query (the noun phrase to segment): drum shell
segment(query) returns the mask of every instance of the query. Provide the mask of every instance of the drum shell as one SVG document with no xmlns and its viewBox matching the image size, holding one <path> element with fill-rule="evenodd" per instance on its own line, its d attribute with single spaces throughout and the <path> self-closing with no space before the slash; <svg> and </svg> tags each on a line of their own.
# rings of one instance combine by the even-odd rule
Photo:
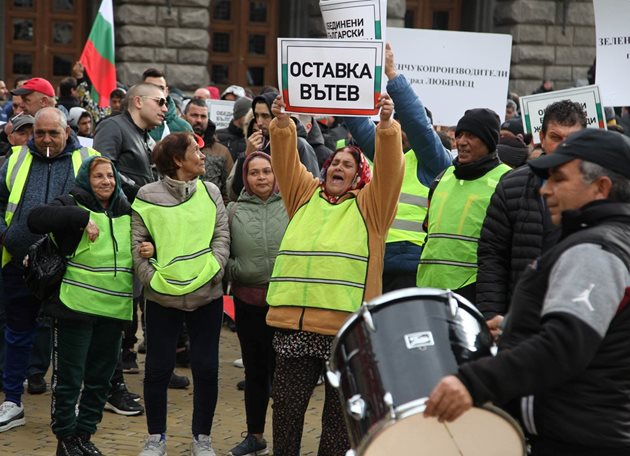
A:
<svg viewBox="0 0 630 456">
<path fill-rule="evenodd" d="M 389 293 L 371 302 L 351 317 L 340 331 L 335 340 L 329 366 L 339 379 L 339 392 L 343 404 L 352 447 L 357 448 L 368 433 L 378 424 L 387 419 L 394 419 L 396 409 L 404 405 L 428 397 L 434 387 L 443 376 L 456 373 L 459 365 L 471 360 L 490 355 L 491 337 L 481 314 L 469 303 L 459 296 L 442 290 L 420 289 L 409 289 Z M 350 410 L 352 401 L 362 403 L 354 413 Z"/>
</svg>

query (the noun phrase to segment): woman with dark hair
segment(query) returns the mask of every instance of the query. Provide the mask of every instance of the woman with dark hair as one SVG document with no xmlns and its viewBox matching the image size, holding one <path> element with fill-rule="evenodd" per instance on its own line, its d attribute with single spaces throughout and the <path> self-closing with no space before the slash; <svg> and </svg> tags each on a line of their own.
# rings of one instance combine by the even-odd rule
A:
<svg viewBox="0 0 630 456">
<path fill-rule="evenodd" d="M 263 435 L 275 355 L 272 345 L 273 331 L 265 322 L 268 309 L 266 294 L 276 255 L 288 222 L 288 217 L 276 184 L 270 156 L 263 152 L 258 151 L 248 154 L 244 161 L 242 175 L 244 187 L 237 202 L 228 204 L 231 239 L 231 256 L 228 262 L 227 277 L 231 281 L 235 304 L 237 334 L 240 342 L 245 373 L 245 406 L 247 421 L 247 434 L 244 440 L 229 452 L 229 456 L 261 455 L 269 453 Z"/>
<path fill-rule="evenodd" d="M 44 313 L 53 318 L 52 430 L 58 438 L 57 455 L 70 456 L 93 455 L 102 455 L 90 440 L 101 420 L 110 387 L 110 380 L 117 363 L 124 323 L 131 320 L 133 277 L 131 246 L 130 207 L 121 189 L 119 176 L 112 162 L 107 158 L 95 156 L 87 159 L 82 163 L 75 180 L 76 186 L 68 195 L 61 196 L 49 204 L 32 210 L 28 220 L 29 230 L 39 234 L 52 233 L 62 255 L 70 256 L 58 295 L 45 305 Z"/>
<path fill-rule="evenodd" d="M 286 105 L 280 96 L 275 99 L 272 110 L 276 118 L 271 122 L 272 163 L 290 220 L 277 256 L 267 295 L 269 306 L 266 322 L 276 329 L 273 344 L 277 356 L 273 388 L 273 453 L 278 456 L 299 456 L 304 416 L 312 392 L 329 357 L 333 338 L 348 316 L 359 308 L 363 301 L 372 299 L 380 294 L 385 239 L 395 214 L 404 172 L 400 127 L 392 118 L 393 104 L 389 96 L 383 95 L 379 102 L 381 120 L 376 130 L 376 137 L 373 179 L 366 159 L 358 148 L 345 146 L 337 149 L 324 165 L 319 179 L 313 177 L 300 162 L 296 148 L 296 127 L 282 108 Z M 349 448 L 348 437 L 337 392 L 327 383 L 318 456 L 342 456 Z"/>
<path fill-rule="evenodd" d="M 214 184 L 198 179 L 205 173 L 204 156 L 193 133 L 181 132 L 168 135 L 153 148 L 152 159 L 163 179 L 140 188 L 132 207 L 132 226 L 134 266 L 139 279 L 144 284 L 146 335 L 146 351 L 144 393 L 148 431 L 148 436 L 140 456 L 160 456 L 166 454 L 167 387 L 175 364 L 175 351 L 182 324 L 186 323 L 190 340 L 190 359 L 194 385 L 191 454 L 195 456 L 214 456 L 210 436 L 218 389 L 218 350 L 220 329 L 222 320 L 222 278 L 229 254 L 229 230 L 227 216 L 220 191 Z"/>
</svg>

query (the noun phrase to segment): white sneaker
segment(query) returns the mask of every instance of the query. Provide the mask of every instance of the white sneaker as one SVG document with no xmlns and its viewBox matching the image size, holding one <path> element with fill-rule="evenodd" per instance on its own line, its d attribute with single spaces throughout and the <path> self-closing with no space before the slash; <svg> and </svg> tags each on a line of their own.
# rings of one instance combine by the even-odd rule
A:
<svg viewBox="0 0 630 456">
<path fill-rule="evenodd" d="M 0 432 L 7 431 L 15 427 L 25 425 L 24 409 L 23 405 L 18 405 L 13 402 L 5 401 L 0 406 Z"/>
<path fill-rule="evenodd" d="M 193 438 L 191 445 L 191 456 L 217 456 L 211 445 L 211 440 L 210 436 L 200 434 L 197 438 Z"/>
<path fill-rule="evenodd" d="M 233 361 L 233 366 L 239 368 L 244 368 L 244 366 L 242 358 L 240 358 Z"/>
<path fill-rule="evenodd" d="M 139 454 L 138 456 L 167 456 L 166 447 L 166 440 L 162 438 L 161 434 L 151 434 L 146 438 L 143 450 Z"/>
</svg>

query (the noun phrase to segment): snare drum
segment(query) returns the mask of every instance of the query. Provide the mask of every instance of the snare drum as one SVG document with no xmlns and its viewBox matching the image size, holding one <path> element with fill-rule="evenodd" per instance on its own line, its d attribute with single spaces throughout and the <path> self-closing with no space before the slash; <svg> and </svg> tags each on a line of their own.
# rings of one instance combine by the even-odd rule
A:
<svg viewBox="0 0 630 456">
<path fill-rule="evenodd" d="M 497 408 L 473 408 L 453 423 L 439 423 L 435 418 L 424 418 L 422 414 L 428 396 L 442 377 L 456 373 L 460 364 L 486 356 L 491 356 L 492 339 L 482 315 L 464 298 L 449 291 L 431 289 L 409 288 L 388 293 L 371 301 L 350 317 L 338 333 L 333 343 L 327 376 L 330 383 L 337 388 L 343 405 L 352 451 L 364 456 L 373 456 L 386 454 L 451 455 L 482 455 L 521 456 L 525 454 L 524 439 L 517 423 Z"/>
</svg>

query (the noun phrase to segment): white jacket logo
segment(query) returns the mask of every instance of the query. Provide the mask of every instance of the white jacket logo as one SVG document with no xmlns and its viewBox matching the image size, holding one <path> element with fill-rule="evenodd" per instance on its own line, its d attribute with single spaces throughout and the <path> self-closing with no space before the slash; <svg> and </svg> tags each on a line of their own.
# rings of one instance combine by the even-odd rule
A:
<svg viewBox="0 0 630 456">
<path fill-rule="evenodd" d="M 592 291 L 595 286 L 595 284 L 591 283 L 589 287 L 589 288 L 586 289 L 575 298 L 572 299 L 572 302 L 584 302 L 584 303 L 592 313 L 594 310 L 591 304 L 590 299 L 590 295 Z"/>
</svg>

